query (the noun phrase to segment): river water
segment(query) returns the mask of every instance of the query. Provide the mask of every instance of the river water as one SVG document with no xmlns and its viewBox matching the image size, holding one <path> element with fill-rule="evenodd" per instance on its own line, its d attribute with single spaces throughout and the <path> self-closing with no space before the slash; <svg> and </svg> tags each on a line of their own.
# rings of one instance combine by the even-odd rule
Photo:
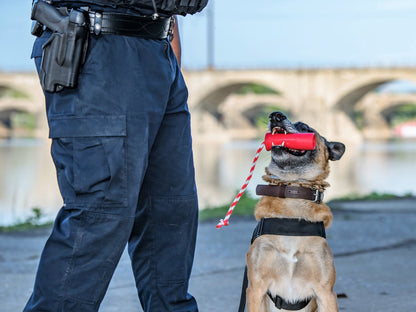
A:
<svg viewBox="0 0 416 312">
<path fill-rule="evenodd" d="M 52 220 L 62 204 L 56 181 L 55 170 L 49 153 L 50 145 L 49 140 L 35 139 L 12 139 L 0 141 L 0 225 L 9 225 L 24 220 L 32 215 L 32 208 L 40 208 L 45 215 L 44 220 Z M 385 142 L 367 142 L 359 145 L 347 144 L 346 155 L 339 161 L 331 163 L 331 173 L 328 180 L 331 186 L 325 193 L 325 200 L 354 193 L 365 194 L 373 191 L 393 193 L 401 195 L 408 193 L 416 194 L 416 185 L 415 181 L 416 171 L 416 141 L 398 141 Z M 231 203 L 235 195 L 243 184 L 249 172 L 253 158 L 259 145 L 259 141 L 236 141 L 227 143 L 194 143 L 194 148 L 197 184 L 201 209 Z M 255 196 L 254 191 L 257 184 L 262 182 L 261 177 L 264 172 L 264 168 L 270 160 L 270 153 L 263 150 L 247 191 L 250 195 Z"/>
</svg>

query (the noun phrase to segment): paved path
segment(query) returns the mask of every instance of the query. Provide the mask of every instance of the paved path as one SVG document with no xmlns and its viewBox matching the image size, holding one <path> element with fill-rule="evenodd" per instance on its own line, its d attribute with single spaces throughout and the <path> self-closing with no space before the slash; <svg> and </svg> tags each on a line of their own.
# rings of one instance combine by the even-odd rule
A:
<svg viewBox="0 0 416 312">
<path fill-rule="evenodd" d="M 328 240 L 334 254 L 337 274 L 336 292 L 344 297 L 339 299 L 340 311 L 369 312 L 416 311 L 416 199 L 404 201 L 385 201 L 369 203 L 356 202 L 337 204 L 338 209 L 334 209 L 334 220 L 332 228 L 327 231 Z M 200 223 L 194 269 L 189 290 L 197 298 L 201 312 L 233 312 L 237 310 L 244 267 L 244 259 L 255 223 L 252 217 L 242 218 L 234 217 L 228 227 L 218 230 L 214 227 L 218 220 Z M 38 259 L 49 230 L 38 230 L 29 232 L 6 234 L 0 234 L 0 312 L 16 312 L 21 311 L 32 289 Z M 136 312 L 141 311 L 136 294 L 128 256 L 124 253 L 99 312 Z"/>
</svg>

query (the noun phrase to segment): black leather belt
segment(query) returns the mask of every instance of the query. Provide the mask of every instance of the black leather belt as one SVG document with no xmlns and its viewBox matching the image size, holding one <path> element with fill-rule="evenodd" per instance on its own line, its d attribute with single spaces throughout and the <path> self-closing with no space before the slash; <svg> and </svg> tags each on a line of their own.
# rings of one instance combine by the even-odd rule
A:
<svg viewBox="0 0 416 312">
<path fill-rule="evenodd" d="M 89 11 L 90 25 L 90 32 L 97 35 L 102 34 L 112 34 L 141 37 L 151 39 L 164 39 L 172 35 L 173 18 L 158 18 L 154 20 L 150 17 L 144 17 L 112 12 L 99 12 Z"/>
</svg>

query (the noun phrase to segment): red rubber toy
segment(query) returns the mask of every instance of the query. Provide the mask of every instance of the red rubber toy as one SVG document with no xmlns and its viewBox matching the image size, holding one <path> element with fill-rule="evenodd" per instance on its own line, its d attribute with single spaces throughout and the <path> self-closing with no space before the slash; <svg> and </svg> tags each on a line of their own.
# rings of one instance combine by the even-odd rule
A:
<svg viewBox="0 0 416 312">
<path fill-rule="evenodd" d="M 266 133 L 264 144 L 267 151 L 271 150 L 272 146 L 283 146 L 290 149 L 303 150 L 314 150 L 316 146 L 316 139 L 314 133 L 300 133 L 284 134 L 278 133 L 274 134 L 270 133 Z"/>
</svg>

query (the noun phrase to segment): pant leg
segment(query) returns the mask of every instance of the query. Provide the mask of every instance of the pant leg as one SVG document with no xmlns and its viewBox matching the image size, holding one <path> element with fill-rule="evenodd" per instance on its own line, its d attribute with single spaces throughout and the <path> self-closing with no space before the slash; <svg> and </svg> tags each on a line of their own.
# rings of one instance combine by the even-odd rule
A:
<svg viewBox="0 0 416 312">
<path fill-rule="evenodd" d="M 57 93 L 45 93 L 50 135 L 53 139 L 51 151 L 56 168 L 59 186 L 65 204 L 57 217 L 51 235 L 44 248 L 39 265 L 33 293 L 26 306 L 25 311 L 48 311 L 59 312 L 76 311 L 89 312 L 97 311 L 106 291 L 112 275 L 130 235 L 133 224 L 140 189 L 146 171 L 148 155 L 165 112 L 172 80 L 172 70 L 167 61 L 164 43 L 160 41 L 110 35 L 92 39 L 88 58 L 82 70 L 78 87 Z M 155 78 L 153 82 L 146 79 L 151 76 Z"/>
<path fill-rule="evenodd" d="M 188 293 L 188 284 L 193 262 L 198 218 L 198 209 L 194 173 L 190 127 L 190 117 L 187 106 L 187 90 L 174 56 L 170 55 L 176 73 L 165 115 L 159 129 L 149 157 L 149 163 L 144 181 L 141 189 L 134 227 L 129 242 L 129 251 L 135 276 L 138 293 L 145 311 L 157 312 L 168 311 L 194 312 L 198 310 L 195 299 Z"/>
</svg>

